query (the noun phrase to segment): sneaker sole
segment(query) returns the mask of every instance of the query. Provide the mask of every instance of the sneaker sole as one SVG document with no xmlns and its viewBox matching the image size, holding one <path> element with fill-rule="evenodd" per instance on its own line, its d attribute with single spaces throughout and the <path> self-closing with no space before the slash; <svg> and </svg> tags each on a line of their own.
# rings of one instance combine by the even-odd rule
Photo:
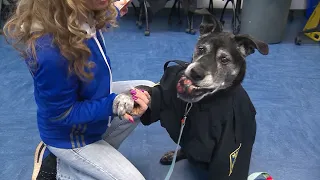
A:
<svg viewBox="0 0 320 180">
<path fill-rule="evenodd" d="M 45 149 L 45 144 L 41 141 L 37 147 L 35 152 L 34 159 L 34 167 L 32 175 L 32 180 L 36 180 L 38 176 L 42 163 L 43 153 L 44 155 Z"/>
</svg>

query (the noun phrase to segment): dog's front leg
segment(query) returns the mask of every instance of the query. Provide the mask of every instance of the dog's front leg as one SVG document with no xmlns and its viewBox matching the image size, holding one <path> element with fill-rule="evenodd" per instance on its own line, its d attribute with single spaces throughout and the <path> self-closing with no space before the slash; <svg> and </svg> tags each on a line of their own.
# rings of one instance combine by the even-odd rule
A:
<svg viewBox="0 0 320 180">
<path fill-rule="evenodd" d="M 146 91 L 150 94 L 151 97 L 152 95 L 152 87 L 143 85 L 138 85 L 140 86 L 137 86 L 134 88 Z"/>
<path fill-rule="evenodd" d="M 152 87 L 143 85 L 138 85 L 140 86 L 136 86 L 135 88 L 141 90 L 148 92 L 148 93 L 150 96 L 148 106 L 151 110 L 150 104 L 151 106 L 151 101 L 152 97 L 151 99 L 152 95 Z"/>
</svg>

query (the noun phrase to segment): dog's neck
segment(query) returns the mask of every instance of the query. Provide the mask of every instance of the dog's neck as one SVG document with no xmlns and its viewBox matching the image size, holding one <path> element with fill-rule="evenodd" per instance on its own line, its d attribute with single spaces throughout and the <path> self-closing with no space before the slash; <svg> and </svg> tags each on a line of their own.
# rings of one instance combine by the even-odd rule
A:
<svg viewBox="0 0 320 180">
<path fill-rule="evenodd" d="M 234 93 L 241 85 L 241 83 L 236 83 L 238 84 L 233 84 L 233 85 L 225 89 L 220 90 L 215 93 L 211 95 L 209 95 L 205 97 L 196 103 L 196 104 L 205 105 L 211 106 L 212 102 L 228 97 Z"/>
<path fill-rule="evenodd" d="M 232 88 L 232 86 L 237 86 L 242 83 L 245 77 L 246 71 L 246 61 L 242 61 L 244 62 L 242 64 L 238 75 L 233 82 L 233 83 L 230 88 Z"/>
</svg>

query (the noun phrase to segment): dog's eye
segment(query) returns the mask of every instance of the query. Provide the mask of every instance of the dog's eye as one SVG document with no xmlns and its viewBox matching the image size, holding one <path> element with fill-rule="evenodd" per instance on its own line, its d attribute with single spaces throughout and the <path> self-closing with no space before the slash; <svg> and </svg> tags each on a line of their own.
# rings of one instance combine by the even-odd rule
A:
<svg viewBox="0 0 320 180">
<path fill-rule="evenodd" d="M 224 64 L 228 64 L 230 60 L 226 57 L 221 57 L 221 63 Z"/>
<path fill-rule="evenodd" d="M 204 53 L 205 52 L 205 48 L 201 46 L 198 47 L 198 52 L 200 53 Z"/>
</svg>

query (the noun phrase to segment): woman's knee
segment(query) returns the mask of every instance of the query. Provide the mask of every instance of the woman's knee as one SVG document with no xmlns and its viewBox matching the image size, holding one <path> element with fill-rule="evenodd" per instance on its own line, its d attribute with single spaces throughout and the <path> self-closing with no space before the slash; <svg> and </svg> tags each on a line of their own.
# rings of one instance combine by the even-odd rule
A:
<svg viewBox="0 0 320 180">
<path fill-rule="evenodd" d="M 69 163 L 64 161 L 60 159 L 58 159 L 57 164 L 57 179 L 62 179 L 60 180 L 67 179 L 75 180 L 78 179 L 86 179 L 91 180 L 95 179 L 122 180 L 132 179 L 139 180 L 145 180 L 144 176 L 134 167 L 133 168 L 127 167 L 124 166 L 118 169 L 112 169 L 112 167 L 104 167 L 92 166 L 92 165 L 84 167 L 78 167 L 70 166 Z M 120 166 L 113 166 L 113 168 L 117 168 Z M 103 161 L 103 159 L 100 160 Z M 112 166 L 112 164 L 109 165 Z"/>
<path fill-rule="evenodd" d="M 90 179 L 89 177 L 96 179 L 124 180 L 127 179 L 145 180 L 142 174 L 137 170 L 133 164 L 128 160 L 119 152 L 108 143 L 102 140 L 97 142 L 78 149 L 62 149 L 54 148 L 50 147 L 50 150 L 56 155 L 59 160 L 59 172 L 56 173 L 61 176 L 65 176 L 71 177 L 75 179 L 79 179 L 79 177 L 84 177 L 82 179 Z"/>
</svg>

